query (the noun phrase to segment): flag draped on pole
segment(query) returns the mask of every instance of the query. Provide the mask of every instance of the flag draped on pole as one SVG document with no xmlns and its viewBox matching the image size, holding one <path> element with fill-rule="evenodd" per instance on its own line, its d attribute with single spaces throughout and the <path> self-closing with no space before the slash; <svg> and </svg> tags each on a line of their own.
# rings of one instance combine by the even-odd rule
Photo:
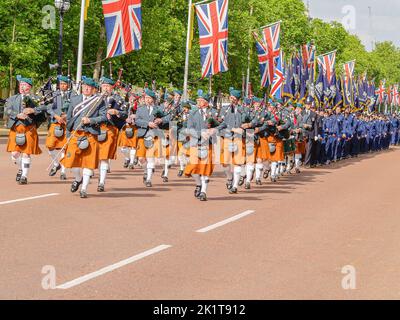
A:
<svg viewBox="0 0 400 320">
<path fill-rule="evenodd" d="M 381 81 L 379 86 L 375 93 L 377 97 L 377 103 L 379 104 L 383 104 L 385 100 L 385 91 L 386 93 L 385 84 L 385 80 L 384 80 L 382 81 Z"/>
<path fill-rule="evenodd" d="M 343 84 L 344 104 L 346 106 L 353 106 L 354 104 L 354 97 L 352 93 L 353 91 L 353 83 L 355 64 L 355 60 L 344 63 L 343 67 L 344 69 Z"/>
<path fill-rule="evenodd" d="M 284 83 L 284 75 L 282 67 L 282 50 L 279 54 L 275 70 L 274 79 L 271 87 L 270 96 L 278 99 L 282 99 L 282 87 Z"/>
<path fill-rule="evenodd" d="M 322 69 L 323 75 L 325 79 L 326 83 L 328 87 L 332 85 L 332 82 L 335 71 L 336 51 L 334 51 L 329 53 L 322 55 L 318 57 L 319 65 Z"/>
<path fill-rule="evenodd" d="M 105 22 L 107 38 L 107 58 L 114 57 L 128 53 L 135 50 L 140 50 L 142 47 L 142 28 L 141 5 L 141 0 L 102 0 L 104 19 L 105 17 Z"/>
<path fill-rule="evenodd" d="M 302 46 L 302 67 L 304 71 L 304 74 L 308 75 L 307 79 L 306 80 L 313 82 L 314 82 L 314 75 L 315 57 L 316 49 L 315 45 L 310 44 L 306 44 Z"/>
<path fill-rule="evenodd" d="M 267 87 L 273 83 L 275 72 L 275 66 L 280 55 L 280 21 L 272 25 L 262 28 L 261 32 L 262 38 L 257 33 L 253 33 L 256 43 L 256 47 L 258 55 L 259 64 L 261 77 L 261 87 Z"/>
<path fill-rule="evenodd" d="M 197 5 L 195 6 L 198 22 L 200 42 L 200 51 L 202 70 L 202 78 L 208 77 L 221 72 L 226 72 L 228 69 L 228 63 L 227 59 L 228 51 L 228 0 L 217 0 L 210 3 Z"/>
</svg>

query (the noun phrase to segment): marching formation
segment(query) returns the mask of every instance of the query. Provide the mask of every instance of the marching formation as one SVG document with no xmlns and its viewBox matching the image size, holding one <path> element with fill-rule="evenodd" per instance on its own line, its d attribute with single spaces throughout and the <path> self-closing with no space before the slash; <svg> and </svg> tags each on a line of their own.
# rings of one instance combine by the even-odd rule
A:
<svg viewBox="0 0 400 320">
<path fill-rule="evenodd" d="M 107 175 L 110 171 L 110 161 L 116 159 L 118 147 L 124 156 L 123 167 L 129 170 L 139 167 L 143 168 L 143 183 L 150 188 L 157 164 L 161 164 L 163 168 L 161 175 L 164 183 L 168 183 L 169 170 L 172 165 L 178 165 L 178 176 L 192 177 L 195 182 L 194 197 L 206 202 L 208 185 L 216 165 L 221 165 L 226 177 L 226 186 L 229 194 L 237 194 L 240 186 L 250 190 L 253 182 L 260 186 L 267 177 L 275 184 L 282 174 L 300 173 L 302 165 L 306 167 L 320 166 L 365 153 L 384 150 L 399 143 L 400 117 L 396 114 L 383 114 L 376 112 L 351 112 L 350 108 L 317 107 L 312 97 L 305 99 L 304 104 L 278 99 L 267 100 L 256 97 L 242 99 L 242 91 L 229 88 L 229 102 L 212 104 L 209 94 L 199 90 L 194 101 L 181 101 L 182 92 L 178 90 L 166 95 L 161 104 L 155 92 L 147 88 L 135 93 L 130 89 L 123 98 L 116 91 L 121 82 L 103 76 L 99 84 L 90 78 L 83 77 L 80 95 L 71 90 L 71 82 L 68 77 L 58 76 L 58 91 L 43 92 L 41 98 L 32 93 L 32 79 L 19 77 L 19 94 L 9 98 L 6 103 L 9 133 L 7 148 L 17 169 L 16 181 L 21 185 L 27 184 L 32 161 L 31 156 L 41 154 L 37 129 L 46 121 L 48 125 L 46 144 L 50 157 L 49 176 L 55 176 L 59 171 L 61 180 L 67 180 L 67 168 L 72 173 L 74 180 L 70 188 L 73 193 L 80 191 L 80 198 L 87 198 L 90 179 L 94 176 L 95 170 L 99 172 L 97 192 L 105 192 Z"/>
</svg>

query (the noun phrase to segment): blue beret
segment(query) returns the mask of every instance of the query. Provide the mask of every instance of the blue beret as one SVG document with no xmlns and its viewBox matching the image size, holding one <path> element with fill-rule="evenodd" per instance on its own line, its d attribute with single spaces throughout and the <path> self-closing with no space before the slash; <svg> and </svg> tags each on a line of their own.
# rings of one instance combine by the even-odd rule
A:
<svg viewBox="0 0 400 320">
<path fill-rule="evenodd" d="M 115 84 L 115 81 L 109 78 L 105 77 L 101 77 L 100 81 L 102 84 L 106 84 L 113 85 Z"/>
<path fill-rule="evenodd" d="M 70 83 L 71 81 L 67 76 L 59 75 L 58 74 L 57 79 L 60 83 L 61 82 Z"/>
<path fill-rule="evenodd" d="M 98 88 L 98 84 L 94 81 L 94 79 L 84 76 L 82 76 L 82 83 L 89 86 L 96 88 Z"/>
<path fill-rule="evenodd" d="M 297 102 L 296 107 L 301 108 L 303 107 L 303 104 L 299 103 L 298 104 Z"/>
<path fill-rule="evenodd" d="M 230 95 L 236 97 L 238 99 L 242 98 L 241 97 L 241 91 L 239 90 L 237 90 L 232 87 L 230 87 L 229 90 Z"/>
<path fill-rule="evenodd" d="M 253 102 L 260 103 L 264 100 L 262 99 L 257 97 L 253 97 Z"/>
<path fill-rule="evenodd" d="M 246 97 L 244 100 L 244 104 L 249 105 L 251 104 L 252 100 L 250 98 Z"/>
<path fill-rule="evenodd" d="M 17 75 L 16 77 L 17 81 L 22 82 L 28 83 L 29 85 L 33 86 L 33 80 L 31 78 L 27 78 L 20 76 L 22 75 Z"/>
<path fill-rule="evenodd" d="M 151 90 L 146 88 L 145 91 L 145 95 L 148 96 L 152 97 L 152 98 L 156 99 L 156 94 Z"/>
<path fill-rule="evenodd" d="M 308 96 L 306 100 L 306 103 L 309 104 L 313 103 L 314 101 L 313 97 L 309 96 Z"/>
</svg>

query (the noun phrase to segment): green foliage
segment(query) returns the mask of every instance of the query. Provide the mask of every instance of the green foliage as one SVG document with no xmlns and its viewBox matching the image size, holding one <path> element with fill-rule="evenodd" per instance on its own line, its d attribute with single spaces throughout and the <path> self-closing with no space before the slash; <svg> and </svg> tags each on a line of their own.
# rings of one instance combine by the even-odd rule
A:
<svg viewBox="0 0 400 320">
<path fill-rule="evenodd" d="M 281 45 L 287 57 L 301 45 L 313 39 L 319 54 L 337 49 L 337 70 L 341 73 L 342 63 L 356 58 L 356 73 L 368 72 L 368 76 L 377 80 L 386 78 L 388 83 L 400 82 L 399 49 L 389 42 L 378 44 L 373 52 L 367 52 L 357 37 L 349 34 L 338 22 L 326 23 L 319 19 L 308 20 L 303 1 L 299 0 L 229 0 L 229 72 L 213 76 L 213 87 L 215 91 L 221 90 L 226 91 L 230 85 L 240 89 L 248 64 L 247 57 L 249 48 L 251 52 L 251 81 L 256 92 L 260 93 L 259 85 L 260 81 L 257 58 L 254 41 L 249 31 L 267 24 L 282 20 L 282 29 Z M 143 36 L 143 49 L 112 59 L 115 77 L 117 68 L 124 67 L 124 80 L 139 86 L 156 79 L 158 86 L 167 86 L 182 87 L 185 56 L 186 34 L 188 9 L 186 0 L 142 0 Z M 58 11 L 56 29 L 42 29 L 42 20 L 46 17 L 42 10 L 45 5 L 54 5 L 52 0 L 1 0 L 0 15 L 0 87 L 8 88 L 10 63 L 14 66 L 13 75 L 20 74 L 34 78 L 37 84 L 43 83 L 49 76 L 55 76 L 55 71 L 49 70 L 48 64 L 57 62 L 58 51 Z M 91 0 L 89 9 L 88 20 L 85 25 L 84 74 L 92 75 L 96 66 L 94 62 L 99 58 L 104 59 L 106 55 L 106 43 L 101 0 Z M 66 73 L 66 62 L 69 58 L 72 62 L 72 75 L 75 74 L 80 13 L 80 1 L 72 0 L 71 8 L 64 16 L 64 73 Z M 193 91 L 199 88 L 208 89 L 208 79 L 201 80 L 200 54 L 198 37 L 197 20 L 194 20 L 195 31 L 192 49 L 190 53 L 190 70 L 189 85 Z M 103 60 L 102 63 L 108 75 L 108 60 Z M 12 43 L 14 20 L 15 22 L 15 41 Z M 253 15 L 249 14 L 253 6 Z"/>
</svg>

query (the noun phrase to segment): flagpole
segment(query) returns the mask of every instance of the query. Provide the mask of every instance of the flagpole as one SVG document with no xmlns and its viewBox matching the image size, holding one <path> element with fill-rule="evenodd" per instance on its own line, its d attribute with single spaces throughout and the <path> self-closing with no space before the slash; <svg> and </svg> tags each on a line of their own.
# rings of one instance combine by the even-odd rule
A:
<svg viewBox="0 0 400 320">
<path fill-rule="evenodd" d="M 248 61 L 247 72 L 246 83 L 246 87 L 245 92 L 246 92 L 245 96 L 248 97 L 249 95 L 249 89 L 250 75 L 250 71 L 251 53 L 251 46 L 250 44 L 248 51 Z M 253 6 L 251 6 L 250 9 L 250 16 L 252 16 L 253 12 Z M 250 28 L 249 32 L 249 36 L 251 39 L 251 34 L 252 30 Z"/>
<path fill-rule="evenodd" d="M 257 28 L 250 31 L 255 31 L 266 28 L 267 27 L 269 27 L 275 25 L 279 23 L 282 23 L 282 20 L 280 20 L 278 21 L 273 23 L 260 27 Z"/>
<path fill-rule="evenodd" d="M 189 0 L 188 24 L 187 31 L 186 52 L 185 62 L 184 77 L 183 97 L 183 101 L 187 101 L 188 99 L 188 82 L 189 62 L 189 53 L 191 33 L 192 9 L 192 0 Z"/>
<path fill-rule="evenodd" d="M 78 51 L 77 66 L 77 70 L 76 83 L 78 87 L 81 81 L 82 77 L 82 67 L 83 53 L 84 33 L 84 24 L 86 0 L 81 0 L 81 10 L 80 23 L 79 38 Z"/>
</svg>

